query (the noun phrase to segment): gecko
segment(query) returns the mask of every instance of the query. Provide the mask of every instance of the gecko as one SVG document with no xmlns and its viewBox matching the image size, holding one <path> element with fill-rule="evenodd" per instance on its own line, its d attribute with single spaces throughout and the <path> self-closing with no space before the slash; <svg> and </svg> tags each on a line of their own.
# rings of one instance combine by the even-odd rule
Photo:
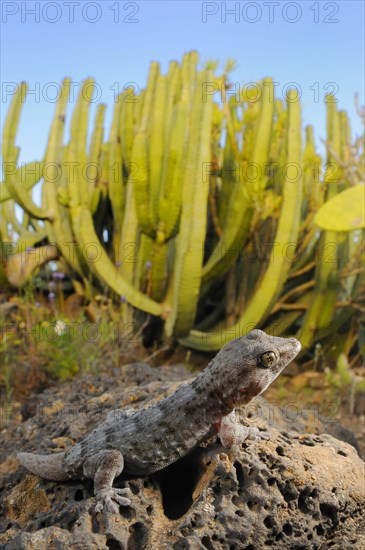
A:
<svg viewBox="0 0 365 550">
<path fill-rule="evenodd" d="M 195 378 L 179 386 L 173 394 L 141 410 L 119 409 L 109 412 L 107 419 L 68 450 L 50 455 L 42 455 L 25 452 L 18 453 L 17 457 L 22 465 L 32 473 L 49 480 L 62 481 L 72 479 L 91 478 L 94 482 L 94 492 L 96 499 L 96 512 L 118 513 L 120 506 L 131 505 L 130 489 L 113 488 L 114 479 L 124 472 L 137 475 L 149 475 L 165 468 L 200 445 L 218 436 L 223 446 L 228 449 L 234 449 L 248 437 L 258 437 L 259 431 L 256 427 L 247 428 L 235 420 L 235 408 L 245 405 L 264 391 L 301 350 L 301 344 L 297 339 L 271 336 L 260 330 L 256 329 L 245 335 L 228 342 Z"/>
</svg>

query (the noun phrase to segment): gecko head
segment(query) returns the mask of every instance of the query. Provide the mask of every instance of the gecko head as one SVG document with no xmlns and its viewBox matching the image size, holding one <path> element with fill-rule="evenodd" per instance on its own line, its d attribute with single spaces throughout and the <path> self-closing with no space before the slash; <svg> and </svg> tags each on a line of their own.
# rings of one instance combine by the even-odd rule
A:
<svg viewBox="0 0 365 550">
<path fill-rule="evenodd" d="M 233 408 L 249 402 L 256 396 L 264 392 L 267 388 L 286 366 L 294 359 L 301 349 L 301 343 L 294 338 L 273 337 L 260 330 L 253 330 L 245 336 L 236 339 L 230 342 L 222 348 L 212 363 L 212 373 L 215 380 L 214 384 L 216 392 L 226 404 Z"/>
</svg>

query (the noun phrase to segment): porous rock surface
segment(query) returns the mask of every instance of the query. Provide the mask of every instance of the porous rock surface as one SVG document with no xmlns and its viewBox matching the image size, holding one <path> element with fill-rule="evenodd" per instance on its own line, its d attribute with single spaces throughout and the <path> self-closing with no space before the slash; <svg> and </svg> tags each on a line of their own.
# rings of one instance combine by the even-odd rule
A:
<svg viewBox="0 0 365 550">
<path fill-rule="evenodd" d="M 259 550 L 263 548 L 314 549 L 345 549 L 365 548 L 365 488 L 364 465 L 353 446 L 326 434 L 305 434 L 303 419 L 289 422 L 280 415 L 280 410 L 259 397 L 246 412 L 246 422 L 268 432 L 269 440 L 246 441 L 239 456 L 232 457 L 216 442 L 196 450 L 182 460 L 156 475 L 147 477 L 120 476 L 114 485 L 120 487 L 129 486 L 133 494 L 132 507 L 120 507 L 120 515 L 95 513 L 92 480 L 61 482 L 46 481 L 26 472 L 16 459 L 16 451 L 23 450 L 44 453 L 64 450 L 103 420 L 111 409 L 123 407 L 143 407 L 171 393 L 181 381 L 192 376 L 180 366 L 154 368 L 138 363 L 116 369 L 113 376 L 86 377 L 44 392 L 30 405 L 22 406 L 14 402 L 3 405 L 2 413 L 0 465 L 2 494 L 1 499 L 0 547 L 9 550 L 107 549 L 118 550 L 160 549 Z"/>
</svg>

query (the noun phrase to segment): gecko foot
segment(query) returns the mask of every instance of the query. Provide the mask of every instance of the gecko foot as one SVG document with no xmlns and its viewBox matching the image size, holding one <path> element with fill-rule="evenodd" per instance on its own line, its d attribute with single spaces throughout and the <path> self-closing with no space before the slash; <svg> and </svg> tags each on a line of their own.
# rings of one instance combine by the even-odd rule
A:
<svg viewBox="0 0 365 550">
<path fill-rule="evenodd" d="M 116 514 L 119 513 L 119 505 L 125 506 L 129 506 L 132 502 L 130 498 L 120 495 L 130 495 L 131 493 L 130 489 L 106 488 L 108 489 L 102 489 L 96 492 L 95 497 L 96 495 L 97 503 L 94 510 L 97 512 L 101 512 L 105 507 L 105 511 L 107 512 Z"/>
</svg>

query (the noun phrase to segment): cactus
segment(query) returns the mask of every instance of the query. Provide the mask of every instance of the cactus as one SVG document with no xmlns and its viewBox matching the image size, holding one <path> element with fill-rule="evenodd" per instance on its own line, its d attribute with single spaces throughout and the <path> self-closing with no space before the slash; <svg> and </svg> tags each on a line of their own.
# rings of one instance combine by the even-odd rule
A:
<svg viewBox="0 0 365 550">
<path fill-rule="evenodd" d="M 194 92 L 192 107 L 190 113 L 191 133 L 188 145 L 186 163 L 183 182 L 182 209 L 176 252 L 175 271 L 171 286 L 171 304 L 172 310 L 166 322 L 166 333 L 178 336 L 185 333 L 192 328 L 195 319 L 202 273 L 203 251 L 206 228 L 207 202 L 209 187 L 208 179 L 202 171 L 202 167 L 211 160 L 210 139 L 210 132 L 212 121 L 212 95 L 207 95 L 202 102 L 202 92 L 204 95 L 204 83 L 211 82 L 212 76 L 209 69 L 198 76 Z"/>
<path fill-rule="evenodd" d="M 18 88 L 15 93 L 12 101 L 5 121 L 3 133 L 3 145 L 2 150 L 4 165 L 4 182 L 8 192 L 16 201 L 21 207 L 33 217 L 39 219 L 51 219 L 53 214 L 51 211 L 45 211 L 34 203 L 19 176 L 21 172 L 17 167 L 18 149 L 15 145 L 16 133 L 19 121 L 22 104 L 26 95 L 27 89 L 27 85 L 23 82 Z M 37 181 L 39 181 L 41 175 L 40 172 Z"/>
<path fill-rule="evenodd" d="M 98 107 L 95 119 L 94 129 L 92 134 L 90 148 L 88 156 L 88 167 L 95 167 L 95 178 L 88 178 L 88 195 L 90 208 L 93 214 L 96 212 L 99 203 L 101 191 L 101 186 L 100 182 L 102 174 L 101 165 L 102 153 L 102 148 L 104 128 L 105 105 L 101 104 Z"/>
<path fill-rule="evenodd" d="M 122 300 L 121 314 L 124 320 L 134 320 L 135 308 L 165 320 L 165 335 L 179 338 L 186 345 L 205 350 L 217 349 L 225 342 L 257 326 L 279 334 L 299 332 L 305 349 L 349 323 L 354 307 L 360 308 L 364 272 L 359 267 L 363 252 L 353 229 L 363 227 L 364 221 L 342 201 L 360 202 L 363 155 L 359 139 L 352 144 L 348 116 L 327 98 L 328 117 L 327 168 L 321 182 L 321 159 L 316 152 L 313 128 L 308 125 L 304 149 L 301 144 L 300 105 L 292 90 L 285 103 L 274 98 L 273 81 L 268 77 L 259 84 L 263 94 L 256 100 L 248 90 L 239 100 L 224 93 L 228 78 L 228 66 L 223 75 L 217 75 L 217 63 L 209 62 L 200 70 L 197 52 L 189 52 L 180 63 L 171 62 L 167 74 L 161 74 L 158 62 L 152 62 L 146 88 L 137 92 L 129 86 L 116 99 L 109 136 L 104 131 L 105 105 L 98 105 L 88 150 L 87 141 L 92 78 L 85 81 L 72 114 L 70 142 L 64 143 L 65 116 L 71 80 L 64 79 L 43 160 L 16 167 L 19 152 L 15 139 L 26 84 L 21 84 L 13 99 L 4 127 L 3 156 L 7 164 L 1 190 L 1 238 L 8 278 L 14 286 L 24 284 L 37 267 L 32 254 L 51 244 L 53 257 L 63 264 L 77 291 L 82 287 L 87 296 L 109 288 L 114 299 Z M 42 203 L 38 206 L 31 197 L 32 189 L 42 176 Z M 20 251 L 33 246 L 22 269 L 18 269 Z M 209 93 L 203 96 L 205 83 L 215 90 L 221 87 L 221 100 Z M 303 170 L 303 177 L 294 178 L 290 170 L 291 165 Z M 326 261 L 334 243 L 333 265 Z M 270 254 L 258 255 L 262 246 L 266 246 Z M 332 214 L 337 205 L 346 215 Z M 284 256 L 287 244 L 293 254 Z M 338 181 L 330 177 L 335 167 Z M 341 237 L 333 230 L 346 229 Z M 16 208 L 20 206 L 24 216 L 19 217 Z M 257 170 L 257 178 L 252 178 L 252 168 Z M 324 226 L 319 236 L 318 224 Z M 74 174 L 67 167 L 74 166 Z"/>
<path fill-rule="evenodd" d="M 121 296 L 125 296 L 126 300 L 132 305 L 154 315 L 162 315 L 162 306 L 151 300 L 140 292 L 134 289 L 132 285 L 122 277 L 115 266 L 106 254 L 95 231 L 89 205 L 86 182 L 82 174 L 82 168 L 85 164 L 86 154 L 86 133 L 88 121 L 89 102 L 86 98 L 84 90 L 92 85 L 92 80 L 86 80 L 81 89 L 75 109 L 71 125 L 71 138 L 69 146 L 69 161 L 77 165 L 75 181 L 68 179 L 69 205 L 73 231 L 83 251 L 92 245 L 91 253 L 84 254 L 83 258 L 90 270 L 103 280 L 111 288 Z"/>
<path fill-rule="evenodd" d="M 274 91 L 272 79 L 265 79 L 262 84 L 263 92 L 259 109 L 255 115 L 254 136 L 252 136 L 252 125 L 248 124 L 248 132 L 253 143 L 249 145 L 252 154 L 247 155 L 247 136 L 241 159 L 237 150 L 234 126 L 229 106 L 225 105 L 227 117 L 228 149 L 222 169 L 224 179 L 228 177 L 229 181 L 228 185 L 232 188 L 229 194 L 229 204 L 223 217 L 221 210 L 221 225 L 224 218 L 223 230 L 218 243 L 203 269 L 203 283 L 207 283 L 218 276 L 224 274 L 233 263 L 238 252 L 242 247 L 248 235 L 252 212 L 253 201 L 261 199 L 266 184 L 265 165 L 268 159 L 268 155 L 274 111 L 274 104 L 273 99 Z M 241 169 L 248 169 L 253 166 L 258 167 L 262 176 L 250 184 L 240 173 Z"/>
<path fill-rule="evenodd" d="M 83 270 L 79 256 L 73 249 L 74 236 L 72 232 L 68 203 L 69 197 L 66 178 L 67 174 L 67 166 L 69 151 L 69 147 L 63 147 L 63 137 L 65 121 L 65 115 L 71 81 L 67 77 L 62 83 L 60 98 L 57 104 L 54 118 L 50 130 L 47 147 L 45 155 L 45 162 L 49 167 L 43 183 L 42 192 L 42 201 L 46 208 L 53 212 L 53 217 L 52 221 L 46 221 L 45 225 L 49 242 L 55 244 L 59 249 L 62 256 L 66 261 L 72 275 L 77 274 L 82 276 Z M 62 205 L 62 192 L 66 204 Z M 61 177 L 59 173 L 57 166 L 61 166 Z"/>
<path fill-rule="evenodd" d="M 315 337 L 316 332 L 329 324 L 333 316 L 339 281 L 337 251 L 337 234 L 332 231 L 326 231 L 322 233 L 319 242 L 319 259 L 315 275 L 315 279 L 316 283 L 312 299 L 302 323 L 301 332 L 301 341 L 304 348 L 309 347 Z M 327 96 L 327 132 L 328 138 L 334 151 L 339 152 L 340 148 L 340 123 L 335 101 L 332 96 Z M 328 154 L 326 172 L 324 178 L 324 183 L 326 187 L 326 198 L 328 200 L 335 196 L 337 190 L 338 172 L 341 170 L 339 164 L 333 159 L 333 155 Z M 332 176 L 335 171 L 335 177 Z"/>
<path fill-rule="evenodd" d="M 208 334 L 192 331 L 189 337 L 182 340 L 184 344 L 206 350 L 218 349 L 223 343 L 251 330 L 253 326 L 258 326 L 269 312 L 275 300 L 282 289 L 291 264 L 284 258 L 281 252 L 275 254 L 263 277 L 255 289 L 254 295 L 246 307 L 238 322 L 232 327 L 225 329 L 221 327 Z M 301 176 L 294 184 L 288 178 L 283 185 L 283 202 L 275 238 L 275 242 L 279 243 L 282 252 L 285 244 L 289 242 L 295 243 L 298 237 L 300 213 L 302 194 L 302 185 Z M 286 144 L 288 166 L 291 162 L 301 169 L 301 125 L 300 104 L 294 100 L 297 91 L 288 91 L 288 126 Z"/>
<path fill-rule="evenodd" d="M 26 190 L 26 191 L 30 191 L 40 180 L 42 176 L 44 169 L 44 161 L 34 161 L 28 163 L 22 164 L 18 169 L 15 165 L 15 170 L 12 178 L 18 180 L 18 185 L 22 184 Z M 5 182 L 1 182 L 0 185 L 0 202 L 4 202 L 8 200 L 12 199 L 13 195 L 8 189 Z"/>
<path fill-rule="evenodd" d="M 149 276 L 150 283 L 148 286 L 150 295 L 156 300 L 161 301 L 166 291 L 168 242 L 176 235 L 181 207 L 182 188 L 181 184 L 186 152 L 186 143 L 189 138 L 189 107 L 197 76 L 196 66 L 198 61 L 196 52 L 192 52 L 184 57 L 181 69 L 174 63 L 170 65 L 169 74 L 165 77 L 159 74 L 159 67 L 152 63 L 149 80 L 152 89 L 145 94 L 142 118 L 133 144 L 132 163 L 139 168 L 134 183 L 134 192 L 136 209 L 139 225 L 143 233 L 153 239 L 153 243 L 148 260 L 151 264 Z M 181 76 L 182 86 L 179 94 L 177 86 Z"/>
<path fill-rule="evenodd" d="M 112 124 L 109 139 L 109 175 L 108 179 L 109 185 L 109 195 L 112 208 L 114 228 L 113 237 L 113 249 L 115 254 L 119 257 L 121 251 L 119 250 L 121 239 L 124 211 L 125 195 L 122 159 L 121 150 L 120 122 L 122 101 L 119 95 L 115 103 Z"/>
</svg>

